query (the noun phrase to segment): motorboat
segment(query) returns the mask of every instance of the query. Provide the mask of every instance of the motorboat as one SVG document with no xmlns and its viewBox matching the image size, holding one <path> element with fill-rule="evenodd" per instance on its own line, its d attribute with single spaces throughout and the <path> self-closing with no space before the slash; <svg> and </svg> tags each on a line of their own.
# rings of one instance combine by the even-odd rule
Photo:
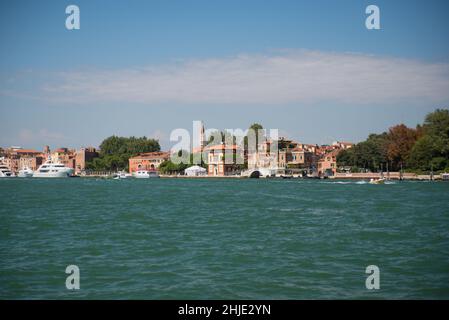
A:
<svg viewBox="0 0 449 320">
<path fill-rule="evenodd" d="M 135 172 L 133 176 L 136 178 L 159 178 L 157 171 L 139 170 Z"/>
<path fill-rule="evenodd" d="M 15 177 L 14 173 L 9 169 L 9 167 L 3 164 L 0 164 L 0 178 L 13 177 Z"/>
<path fill-rule="evenodd" d="M 74 170 L 71 168 L 67 167 L 63 164 L 58 162 L 53 162 L 50 157 L 46 162 L 39 167 L 33 174 L 33 178 L 65 178 L 69 177 L 73 174 Z"/>
<path fill-rule="evenodd" d="M 372 184 L 383 184 L 385 183 L 385 179 L 384 178 L 376 179 L 372 178 L 369 183 Z"/>
<path fill-rule="evenodd" d="M 23 168 L 19 170 L 18 175 L 18 177 L 25 178 L 32 177 L 34 172 L 33 171 L 33 170 L 28 167 L 23 167 Z"/>
<path fill-rule="evenodd" d="M 132 178 L 133 176 L 132 174 L 128 173 L 127 173 L 124 171 L 120 171 L 115 175 L 114 179 L 123 179 Z"/>
</svg>

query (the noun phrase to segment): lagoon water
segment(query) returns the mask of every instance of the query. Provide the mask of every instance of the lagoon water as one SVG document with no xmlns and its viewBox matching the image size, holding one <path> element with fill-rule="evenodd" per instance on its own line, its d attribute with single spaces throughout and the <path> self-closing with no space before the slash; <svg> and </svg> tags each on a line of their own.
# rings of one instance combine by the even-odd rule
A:
<svg viewBox="0 0 449 320">
<path fill-rule="evenodd" d="M 91 179 L 17 179 L 0 179 L 0 298 L 17 299 L 326 299 L 396 299 L 401 298 L 424 299 L 449 299 L 449 182 L 397 182 L 386 185 L 374 185 L 353 181 L 331 181 L 207 179 L 153 179 L 113 180 Z M 72 263 L 80 268 L 80 290 L 70 291 L 65 288 L 65 268 Z M 380 269 L 380 290 L 370 291 L 365 288 L 365 267 L 376 264 Z"/>
</svg>

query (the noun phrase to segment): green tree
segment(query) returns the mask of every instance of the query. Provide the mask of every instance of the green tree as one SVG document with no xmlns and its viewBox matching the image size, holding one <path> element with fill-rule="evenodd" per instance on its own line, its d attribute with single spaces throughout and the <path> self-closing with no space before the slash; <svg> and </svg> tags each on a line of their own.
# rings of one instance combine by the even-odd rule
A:
<svg viewBox="0 0 449 320">
<path fill-rule="evenodd" d="M 422 136 L 417 141 L 413 147 L 410 154 L 409 161 L 411 167 L 423 171 L 428 171 L 432 169 L 436 171 L 443 170 L 449 167 L 449 110 L 445 109 L 437 109 L 437 110 L 427 115 L 422 128 Z"/>
<path fill-rule="evenodd" d="M 378 171 L 382 164 L 386 162 L 387 160 L 385 149 L 386 144 L 387 134 L 383 133 L 381 134 L 370 134 L 367 140 L 358 144 L 354 146 L 354 153 L 355 163 L 357 167 L 364 168 L 368 169 L 372 171 Z"/>
<path fill-rule="evenodd" d="M 145 137 L 129 137 L 110 136 L 102 141 L 100 148 L 99 157 L 86 164 L 86 168 L 89 169 L 99 171 L 106 170 L 110 171 L 123 170 L 127 170 L 129 165 L 129 158 L 140 153 L 160 151 L 159 141 Z"/>
<path fill-rule="evenodd" d="M 355 148 L 351 148 L 349 149 L 345 149 L 340 151 L 337 155 L 337 162 L 339 166 L 344 166 L 357 167 L 356 163 L 355 152 Z"/>
</svg>

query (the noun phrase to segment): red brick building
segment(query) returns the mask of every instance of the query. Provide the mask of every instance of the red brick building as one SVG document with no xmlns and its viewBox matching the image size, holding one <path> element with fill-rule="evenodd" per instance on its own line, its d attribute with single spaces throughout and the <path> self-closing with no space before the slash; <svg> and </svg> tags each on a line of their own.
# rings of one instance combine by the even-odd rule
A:
<svg viewBox="0 0 449 320">
<path fill-rule="evenodd" d="M 95 148 L 91 147 L 86 147 L 88 148 L 80 148 L 82 149 L 76 151 L 75 160 L 75 173 L 78 174 L 85 170 L 87 162 L 91 161 L 95 158 L 99 156 L 99 155 Z"/>
</svg>

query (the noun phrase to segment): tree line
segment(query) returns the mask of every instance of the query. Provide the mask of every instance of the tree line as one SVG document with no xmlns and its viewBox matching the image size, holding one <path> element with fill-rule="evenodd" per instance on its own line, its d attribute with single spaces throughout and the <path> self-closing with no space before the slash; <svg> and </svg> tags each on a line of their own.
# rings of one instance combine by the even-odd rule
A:
<svg viewBox="0 0 449 320">
<path fill-rule="evenodd" d="M 353 172 L 364 170 L 369 170 L 375 172 L 383 168 L 384 172 L 387 168 L 391 171 L 398 171 L 402 169 L 409 171 L 420 172 L 437 171 L 449 171 L 449 110 L 445 109 L 438 109 L 426 116 L 423 124 L 418 124 L 414 129 L 401 124 L 392 127 L 386 132 L 379 134 L 370 134 L 366 140 L 357 144 L 351 148 L 341 151 L 337 157 L 337 166 L 351 167 Z"/>
<path fill-rule="evenodd" d="M 113 135 L 103 140 L 100 146 L 99 157 L 94 159 L 86 164 L 86 169 L 97 171 L 108 171 L 127 170 L 129 166 L 129 158 L 137 155 L 141 153 L 160 151 L 160 146 L 158 140 L 152 139 L 145 137 L 121 137 Z"/>
</svg>

